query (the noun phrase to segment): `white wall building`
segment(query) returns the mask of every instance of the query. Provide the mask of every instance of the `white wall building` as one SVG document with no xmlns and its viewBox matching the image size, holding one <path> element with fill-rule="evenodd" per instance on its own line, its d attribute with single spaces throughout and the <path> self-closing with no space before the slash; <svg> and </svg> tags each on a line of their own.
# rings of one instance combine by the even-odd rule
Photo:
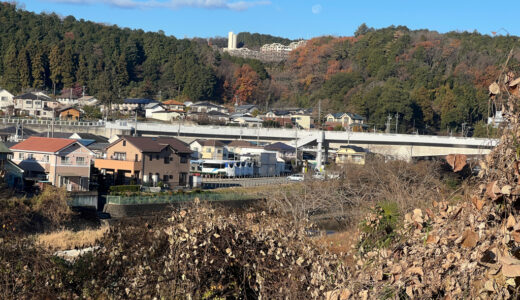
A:
<svg viewBox="0 0 520 300">
<path fill-rule="evenodd" d="M 0 109 L 5 109 L 7 106 L 14 105 L 13 99 L 15 97 L 5 89 L 0 89 Z"/>
<path fill-rule="evenodd" d="M 229 32 L 228 35 L 228 50 L 232 50 L 237 49 L 237 35 L 232 32 Z"/>
</svg>

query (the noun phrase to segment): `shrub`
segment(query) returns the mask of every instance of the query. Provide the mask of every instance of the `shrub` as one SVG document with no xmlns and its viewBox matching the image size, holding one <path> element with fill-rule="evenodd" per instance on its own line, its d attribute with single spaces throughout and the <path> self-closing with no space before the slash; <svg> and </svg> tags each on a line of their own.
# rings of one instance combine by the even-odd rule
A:
<svg viewBox="0 0 520 300">
<path fill-rule="evenodd" d="M 397 204 L 393 202 L 383 202 L 374 207 L 365 219 L 360 223 L 360 238 L 357 247 L 360 252 L 364 253 L 372 250 L 373 249 L 385 248 L 389 246 L 398 239 L 399 236 L 396 230 L 399 222 L 399 209 Z"/>
<path fill-rule="evenodd" d="M 56 227 L 65 222 L 69 221 L 72 217 L 73 213 L 68 204 L 69 198 L 67 192 L 64 188 L 58 188 L 51 186 L 46 186 L 40 194 L 32 198 L 31 203 L 35 212 L 37 213 L 47 221 L 51 227 Z"/>
<path fill-rule="evenodd" d="M 140 190 L 140 185 L 118 185 L 116 186 L 111 186 L 110 189 L 110 193 L 112 194 L 130 192 L 139 192 Z"/>
</svg>

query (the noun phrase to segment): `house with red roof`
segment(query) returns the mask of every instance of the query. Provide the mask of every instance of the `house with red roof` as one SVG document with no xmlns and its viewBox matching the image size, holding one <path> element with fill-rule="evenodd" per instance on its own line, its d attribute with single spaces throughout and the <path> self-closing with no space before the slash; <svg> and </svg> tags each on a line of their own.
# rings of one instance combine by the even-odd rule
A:
<svg viewBox="0 0 520 300">
<path fill-rule="evenodd" d="M 69 191 L 89 191 L 90 169 L 94 156 L 93 152 L 74 139 L 40 137 L 32 136 L 27 139 L 9 148 L 13 153 L 12 161 L 24 170 L 26 179 L 38 182 L 47 182 L 58 187 L 64 187 Z"/>
<path fill-rule="evenodd" d="M 185 104 L 176 100 L 172 99 L 170 100 L 169 100 L 162 102 L 162 105 L 168 110 L 181 112 L 185 110 Z"/>
</svg>

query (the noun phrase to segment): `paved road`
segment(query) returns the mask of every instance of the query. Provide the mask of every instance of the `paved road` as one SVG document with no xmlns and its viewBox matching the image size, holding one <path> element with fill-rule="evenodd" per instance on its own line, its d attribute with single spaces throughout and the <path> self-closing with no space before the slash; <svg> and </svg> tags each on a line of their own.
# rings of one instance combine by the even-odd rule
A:
<svg viewBox="0 0 520 300">
<path fill-rule="evenodd" d="M 269 185 L 273 185 L 289 183 L 289 182 L 285 176 L 280 177 L 272 177 L 250 178 L 229 178 L 225 179 L 209 178 L 203 178 L 202 180 L 203 188 L 209 188 L 232 187 L 240 186 L 245 187 L 249 187 Z"/>
</svg>

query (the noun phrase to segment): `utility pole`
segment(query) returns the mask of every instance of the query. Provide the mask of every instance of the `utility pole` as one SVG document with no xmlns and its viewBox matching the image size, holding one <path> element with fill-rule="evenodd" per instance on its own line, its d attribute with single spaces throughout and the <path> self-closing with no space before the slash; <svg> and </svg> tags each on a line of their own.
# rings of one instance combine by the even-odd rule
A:
<svg viewBox="0 0 520 300">
<path fill-rule="evenodd" d="M 397 135 L 398 131 L 398 124 L 399 114 L 397 113 L 395 114 L 396 120 L 396 127 L 395 132 Z"/>
<path fill-rule="evenodd" d="M 296 157 L 295 162 L 296 170 L 298 167 L 298 147 L 297 140 L 298 142 L 297 135 L 297 130 L 295 126 L 295 153 Z"/>
<path fill-rule="evenodd" d="M 320 130 L 322 128 L 321 115 L 321 99 L 319 99 L 318 108 L 319 111 L 318 122 Z"/>
<path fill-rule="evenodd" d="M 135 109 L 135 114 L 134 129 L 134 137 L 138 136 L 137 135 L 137 114 L 138 108 Z"/>
</svg>

